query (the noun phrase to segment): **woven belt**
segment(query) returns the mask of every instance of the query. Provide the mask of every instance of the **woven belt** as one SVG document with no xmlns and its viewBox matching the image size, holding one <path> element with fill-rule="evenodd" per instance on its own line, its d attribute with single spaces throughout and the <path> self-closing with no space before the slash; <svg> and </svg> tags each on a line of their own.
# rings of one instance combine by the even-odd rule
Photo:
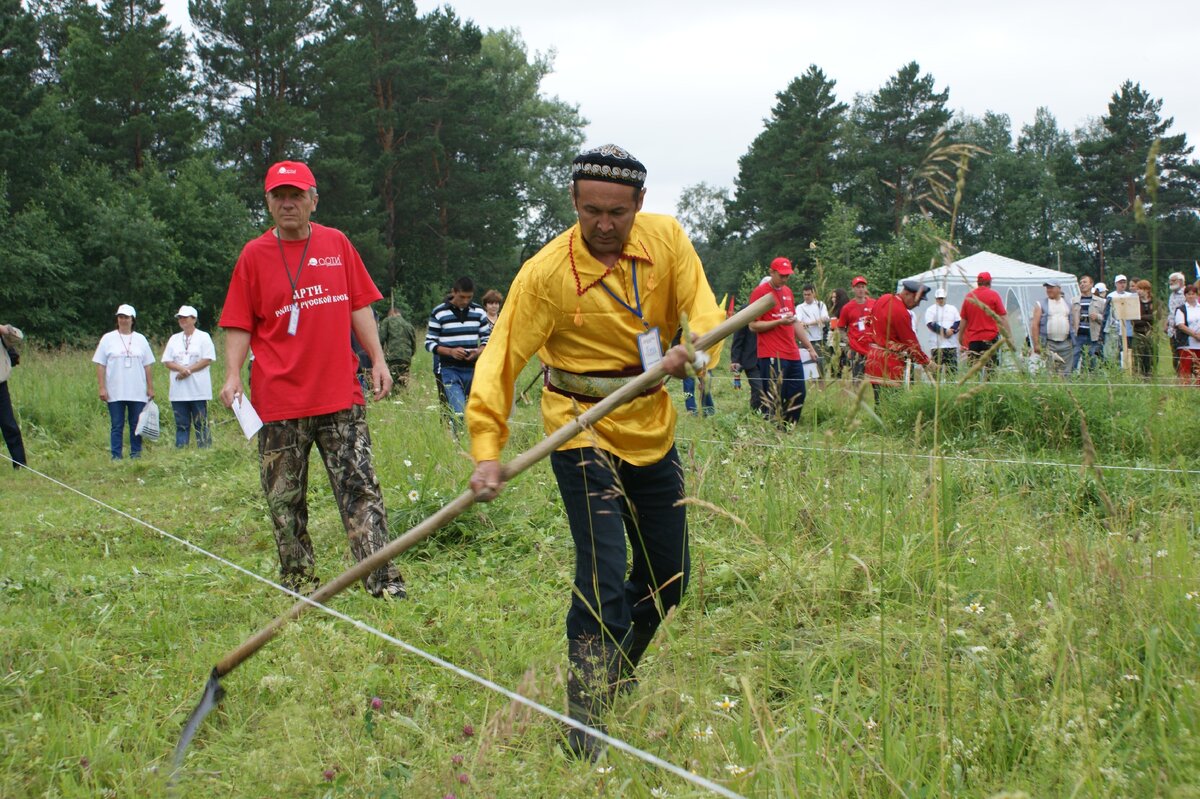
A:
<svg viewBox="0 0 1200 799">
<path fill-rule="evenodd" d="M 574 373 L 547 365 L 544 372 L 544 385 L 548 390 L 574 399 L 581 402 L 595 403 L 614 393 L 643 373 L 641 367 L 630 367 L 619 370 L 582 373 Z M 663 385 L 661 381 L 638 395 L 640 397 L 649 396 L 661 390 Z"/>
</svg>

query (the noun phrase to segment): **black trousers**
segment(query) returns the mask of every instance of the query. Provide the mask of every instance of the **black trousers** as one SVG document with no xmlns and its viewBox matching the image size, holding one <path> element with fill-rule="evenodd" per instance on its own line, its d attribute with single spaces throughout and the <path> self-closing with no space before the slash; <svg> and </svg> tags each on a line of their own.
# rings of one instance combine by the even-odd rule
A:
<svg viewBox="0 0 1200 799">
<path fill-rule="evenodd" d="M 11 458 L 14 462 L 14 469 L 19 465 L 26 465 L 26 455 L 20 430 L 14 414 L 7 381 L 0 382 L 0 427 Z"/>
<path fill-rule="evenodd" d="M 566 619 L 568 639 L 575 640 L 601 635 L 606 640 L 622 643 L 633 625 L 651 635 L 665 613 L 679 602 L 687 585 L 690 564 L 685 507 L 675 505 L 683 496 L 682 468 L 674 445 L 659 462 L 645 466 L 634 466 L 592 447 L 553 452 L 551 463 L 563 500 L 575 546 L 574 591 Z M 632 567 L 627 575 L 627 539 L 632 553 Z"/>
</svg>

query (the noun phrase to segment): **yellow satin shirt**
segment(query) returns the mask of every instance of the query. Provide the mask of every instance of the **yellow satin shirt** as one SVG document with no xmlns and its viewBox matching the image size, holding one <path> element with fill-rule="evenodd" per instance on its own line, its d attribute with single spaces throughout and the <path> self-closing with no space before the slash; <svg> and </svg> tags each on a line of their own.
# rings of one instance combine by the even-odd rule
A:
<svg viewBox="0 0 1200 799">
<path fill-rule="evenodd" d="M 616 268 L 603 280 L 611 294 L 598 284 L 579 296 L 570 263 L 571 250 L 581 286 L 586 287 L 605 273 L 605 266 L 592 257 L 583 242 L 578 224 L 558 236 L 523 265 L 512 285 L 492 336 L 477 364 L 466 415 L 474 460 L 498 460 L 509 434 L 507 423 L 517 377 L 535 352 L 544 364 L 577 373 L 618 370 L 641 365 L 637 337 L 649 328 L 657 328 L 664 353 L 679 324 L 681 311 L 687 314 L 691 331 L 699 335 L 715 327 L 725 316 L 716 301 L 699 258 L 683 229 L 673 217 L 639 212 Z M 593 431 L 576 436 L 559 449 L 597 446 L 638 467 L 655 463 L 665 455 L 673 443 L 676 414 L 666 389 L 616 408 L 596 424 Z M 547 434 L 571 421 L 575 399 L 547 390 L 542 392 L 542 416 Z M 635 309 L 639 298 L 644 322 L 612 296 Z M 716 366 L 720 345 L 710 351 L 710 369 Z M 636 261 L 637 292 L 633 290 L 633 266 Z"/>
</svg>

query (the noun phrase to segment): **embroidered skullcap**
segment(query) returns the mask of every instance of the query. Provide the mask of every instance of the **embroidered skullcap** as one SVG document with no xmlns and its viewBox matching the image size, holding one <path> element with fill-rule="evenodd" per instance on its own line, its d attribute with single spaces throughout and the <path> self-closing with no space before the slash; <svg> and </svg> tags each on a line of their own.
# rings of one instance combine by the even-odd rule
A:
<svg viewBox="0 0 1200 799">
<path fill-rule="evenodd" d="M 607 144 L 583 152 L 574 159 L 572 165 L 572 180 L 596 180 L 623 184 L 640 189 L 644 187 L 646 176 L 646 167 L 625 149 L 614 144 Z"/>
</svg>

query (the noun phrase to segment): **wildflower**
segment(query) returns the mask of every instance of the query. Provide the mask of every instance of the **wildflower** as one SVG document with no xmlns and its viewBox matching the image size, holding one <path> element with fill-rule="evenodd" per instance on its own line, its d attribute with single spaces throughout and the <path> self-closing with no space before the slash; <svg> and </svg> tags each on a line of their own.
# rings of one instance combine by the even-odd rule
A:
<svg viewBox="0 0 1200 799">
<path fill-rule="evenodd" d="M 721 461 L 721 465 L 728 465 L 731 461 L 730 459 L 726 458 Z"/>
<path fill-rule="evenodd" d="M 684 704 L 694 704 L 694 698 L 690 695 L 686 693 L 681 693 L 679 696 L 680 702 Z"/>
<path fill-rule="evenodd" d="M 972 654 L 980 655 L 989 651 L 987 646 L 983 645 L 971 646 L 969 650 Z"/>
<path fill-rule="evenodd" d="M 465 773 L 460 773 L 457 778 L 460 784 L 468 784 L 470 780 L 469 775 Z"/>
<path fill-rule="evenodd" d="M 411 460 L 407 459 L 404 459 L 403 462 L 404 466 L 407 467 L 411 468 L 413 464 Z"/>
<path fill-rule="evenodd" d="M 1130 682 L 1140 682 L 1140 676 L 1136 674 L 1131 673 L 1127 673 L 1123 675 L 1123 680 Z"/>
<path fill-rule="evenodd" d="M 724 696 L 721 701 L 714 702 L 715 707 L 721 710 L 728 711 L 736 708 L 739 700 L 732 699 L 728 696 Z"/>
<path fill-rule="evenodd" d="M 43 716 L 40 712 L 36 712 L 31 715 L 31 719 L 34 723 L 38 723 L 42 720 Z"/>
<path fill-rule="evenodd" d="M 88 757 L 82 756 L 79 761 L 79 765 L 81 769 L 85 770 L 89 769 L 90 765 L 90 761 Z"/>
<path fill-rule="evenodd" d="M 707 725 L 705 729 L 701 730 L 698 726 L 693 728 L 692 735 L 693 739 L 703 742 L 707 742 L 713 735 L 714 731 L 711 725 Z"/>
<path fill-rule="evenodd" d="M 650 794 L 654 799 L 664 799 L 669 796 L 668 790 L 660 786 L 651 789 Z"/>
<path fill-rule="evenodd" d="M 1160 549 L 1155 552 L 1154 558 L 1163 558 L 1168 556 L 1168 549 Z"/>
<path fill-rule="evenodd" d="M 1200 592 L 1192 592 L 1190 591 L 1185 593 L 1185 599 L 1189 601 L 1195 601 L 1200 600 Z"/>
<path fill-rule="evenodd" d="M 370 701 L 370 706 L 372 710 L 378 711 L 382 709 L 383 703 L 381 698 L 375 695 Z"/>
<path fill-rule="evenodd" d="M 462 733 L 464 737 L 472 737 L 475 733 L 473 726 L 470 724 L 465 724 L 462 729 Z"/>
<path fill-rule="evenodd" d="M 443 796 L 443 799 L 457 799 L 456 795 L 453 793 L 448 793 Z"/>
<path fill-rule="evenodd" d="M 612 772 L 614 767 L 601 765 L 602 766 L 598 766 L 596 770 L 598 774 L 604 775 Z"/>
<path fill-rule="evenodd" d="M 742 766 L 734 764 L 728 764 L 724 767 L 731 777 L 736 777 L 745 774 L 747 770 Z"/>
<path fill-rule="evenodd" d="M 873 732 L 878 727 L 878 723 L 872 718 L 874 717 L 869 717 L 867 721 L 864 725 L 868 732 Z"/>
<path fill-rule="evenodd" d="M 976 615 L 982 615 L 985 611 L 985 606 L 978 602 L 972 602 L 964 607 L 964 611 Z"/>
<path fill-rule="evenodd" d="M 452 764 L 456 766 L 461 765 L 464 761 L 464 756 L 460 754 L 456 754 L 451 757 Z"/>
<path fill-rule="evenodd" d="M 974 565 L 975 565 L 977 561 L 974 557 L 967 557 L 966 560 L 969 564 Z"/>
<path fill-rule="evenodd" d="M 416 490 L 410 490 L 408 494 L 408 498 L 410 502 L 415 502 L 419 500 L 420 496 L 419 492 Z"/>
<path fill-rule="evenodd" d="M 329 782 L 333 781 L 336 773 L 334 769 L 326 769 L 323 773 L 324 780 Z"/>
</svg>

